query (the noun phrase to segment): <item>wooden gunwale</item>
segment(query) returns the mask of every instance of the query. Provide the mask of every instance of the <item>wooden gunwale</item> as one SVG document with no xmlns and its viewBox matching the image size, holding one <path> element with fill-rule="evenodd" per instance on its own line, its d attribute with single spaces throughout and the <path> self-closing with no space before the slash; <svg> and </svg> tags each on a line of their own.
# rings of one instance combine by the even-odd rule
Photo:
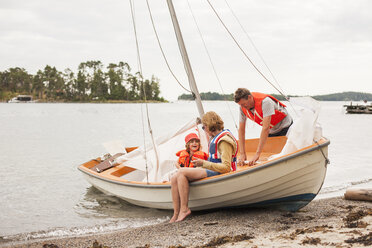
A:
<svg viewBox="0 0 372 248">
<path fill-rule="evenodd" d="M 237 171 L 206 178 L 191 183 L 191 185 L 197 185 L 217 181 L 232 177 L 239 176 L 243 174 L 250 173 L 279 163 L 315 150 L 318 150 L 330 144 L 329 140 L 324 138 L 319 141 L 319 145 L 315 143 L 309 146 L 292 153 L 267 161 L 267 158 L 276 153 L 268 153 L 267 150 L 275 143 L 278 145 L 283 143 L 283 137 L 276 137 L 268 139 L 271 141 L 265 147 L 262 156 L 263 160 L 253 166 L 239 166 Z M 160 183 L 150 183 L 135 181 L 130 181 L 119 177 L 136 169 L 120 165 L 99 173 L 89 169 L 98 163 L 100 160 L 94 159 L 79 166 L 78 169 L 84 173 L 97 178 L 114 183 L 128 186 L 139 187 L 170 187 L 170 182 Z M 254 154 L 254 143 L 258 143 L 258 139 L 254 139 L 250 140 L 246 140 L 247 147 L 246 148 L 246 153 L 248 158 Z M 277 149 L 273 151 L 278 152 L 278 146 Z M 130 148 L 133 150 L 136 148 Z M 281 148 L 279 150 L 280 153 Z"/>
</svg>

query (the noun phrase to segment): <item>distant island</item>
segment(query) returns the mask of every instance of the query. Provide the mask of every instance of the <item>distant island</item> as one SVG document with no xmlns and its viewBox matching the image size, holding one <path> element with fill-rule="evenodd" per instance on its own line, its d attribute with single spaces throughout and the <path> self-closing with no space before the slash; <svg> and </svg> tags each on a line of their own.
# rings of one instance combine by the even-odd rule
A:
<svg viewBox="0 0 372 248">
<path fill-rule="evenodd" d="M 107 67 L 100 61 L 87 61 L 79 64 L 77 74 L 68 68 L 63 71 L 59 71 L 54 67 L 48 65 L 42 70 L 38 70 L 36 74 L 30 74 L 23 68 L 15 67 L 4 71 L 0 71 L 0 101 L 7 101 L 19 95 L 26 95 L 35 99 L 39 102 L 141 102 L 145 100 L 152 102 L 167 102 L 164 98 L 160 96 L 160 88 L 159 79 L 153 76 L 149 79 L 145 79 L 139 72 L 132 73 L 131 68 L 126 62 L 110 63 Z"/>
<path fill-rule="evenodd" d="M 358 92 L 353 92 L 349 92 L 335 93 L 322 95 L 318 95 L 310 96 L 313 98 L 320 101 L 364 101 L 364 100 L 368 101 L 372 101 L 372 94 L 370 93 Z M 203 93 L 205 92 L 201 93 L 200 92 L 201 99 L 204 100 L 220 100 L 233 101 L 234 99 L 233 94 L 227 94 L 223 95 L 216 92 L 209 92 Z M 183 94 L 178 97 L 178 100 L 192 100 L 194 99 L 192 95 L 190 94 Z M 276 94 L 270 94 L 275 97 L 279 100 L 285 100 L 285 99 L 282 95 Z M 299 95 L 290 95 L 287 97 L 299 97 Z"/>
<path fill-rule="evenodd" d="M 227 94 L 226 95 L 220 94 L 216 92 L 205 92 L 207 93 L 202 92 L 204 93 L 200 93 L 201 99 L 204 100 L 222 100 L 233 101 L 234 94 Z M 178 97 L 178 100 L 194 100 L 194 97 L 190 94 L 183 94 Z"/>
</svg>

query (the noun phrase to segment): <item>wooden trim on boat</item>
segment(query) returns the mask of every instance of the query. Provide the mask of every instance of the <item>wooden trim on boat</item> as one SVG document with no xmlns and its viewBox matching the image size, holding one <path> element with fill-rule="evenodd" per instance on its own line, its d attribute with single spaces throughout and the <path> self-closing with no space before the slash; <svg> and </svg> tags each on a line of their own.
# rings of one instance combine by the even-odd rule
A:
<svg viewBox="0 0 372 248">
<path fill-rule="evenodd" d="M 190 185 L 197 185 L 209 183 L 218 181 L 228 179 L 239 176 L 269 167 L 289 159 L 297 157 L 315 150 L 318 150 L 329 145 L 330 141 L 324 138 L 317 145 L 316 143 L 292 153 L 274 159 L 270 161 L 266 161 L 262 163 L 252 166 L 251 167 L 247 166 L 240 167 L 237 171 L 206 178 L 190 183 Z M 135 170 L 135 169 L 128 167 L 124 166 L 120 166 L 112 168 L 100 173 L 98 173 L 89 169 L 97 163 L 99 163 L 95 160 L 91 160 L 86 163 L 79 166 L 78 169 L 82 172 L 99 179 L 117 184 L 134 187 L 166 188 L 170 188 L 170 182 L 164 183 L 150 183 L 134 181 L 130 181 L 123 179 L 118 176 L 120 176 Z M 282 142 L 278 137 L 274 137 L 273 142 Z M 266 148 L 271 149 L 270 145 L 266 145 L 264 149 Z M 246 140 L 246 142 L 255 142 L 255 140 Z M 248 148 L 254 147 L 253 145 Z M 274 153 L 270 153 L 271 156 Z"/>
</svg>

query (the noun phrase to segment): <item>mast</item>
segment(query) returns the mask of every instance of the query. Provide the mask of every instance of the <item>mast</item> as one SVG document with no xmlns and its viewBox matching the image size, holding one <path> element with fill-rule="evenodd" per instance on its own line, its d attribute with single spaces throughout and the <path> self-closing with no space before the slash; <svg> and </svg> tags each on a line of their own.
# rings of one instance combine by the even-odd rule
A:
<svg viewBox="0 0 372 248">
<path fill-rule="evenodd" d="M 182 57 L 185 68 L 187 74 L 190 87 L 191 90 L 195 98 L 200 118 L 204 115 L 204 111 L 200 96 L 195 80 L 194 76 L 188 56 L 184 42 L 178 22 L 177 18 L 172 1 L 173 0 L 167 0 L 167 2 L 172 21 L 175 33 L 177 38 L 178 44 Z"/>
</svg>

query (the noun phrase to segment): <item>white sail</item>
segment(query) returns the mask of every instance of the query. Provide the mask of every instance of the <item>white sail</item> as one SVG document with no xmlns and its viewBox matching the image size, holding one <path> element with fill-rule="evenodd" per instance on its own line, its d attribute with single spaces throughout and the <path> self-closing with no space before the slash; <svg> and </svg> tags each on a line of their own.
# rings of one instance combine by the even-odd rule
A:
<svg viewBox="0 0 372 248">
<path fill-rule="evenodd" d="M 314 99 L 310 97 L 290 97 L 290 102 L 294 105 L 302 108 L 297 111 L 292 124 L 287 134 L 287 141 L 281 152 L 270 157 L 271 159 L 286 155 L 308 146 L 312 145 L 314 141 L 318 141 L 322 136 L 322 130 L 320 125 L 317 121 L 320 110 L 320 106 L 319 102 Z"/>
<path fill-rule="evenodd" d="M 201 140 L 202 147 L 203 151 L 207 152 L 208 145 L 208 141 L 204 131 L 201 129 L 201 125 L 196 125 L 196 121 L 194 118 L 176 131 L 172 132 L 156 139 L 155 142 L 157 148 L 159 160 L 159 169 L 156 173 L 156 159 L 154 150 L 151 143 L 146 145 L 146 153 L 143 146 L 140 147 L 129 153 L 119 157 L 115 161 L 115 163 L 123 164 L 128 167 L 134 168 L 143 172 L 139 177 L 142 177 L 140 181 L 156 182 L 160 182 L 162 177 L 169 172 L 175 169 L 178 158 L 176 155 L 177 151 L 185 149 L 185 136 L 190 133 L 193 132 L 197 133 Z M 146 170 L 148 174 L 148 178 L 146 175 Z M 147 169 L 145 168 L 147 163 Z"/>
</svg>

